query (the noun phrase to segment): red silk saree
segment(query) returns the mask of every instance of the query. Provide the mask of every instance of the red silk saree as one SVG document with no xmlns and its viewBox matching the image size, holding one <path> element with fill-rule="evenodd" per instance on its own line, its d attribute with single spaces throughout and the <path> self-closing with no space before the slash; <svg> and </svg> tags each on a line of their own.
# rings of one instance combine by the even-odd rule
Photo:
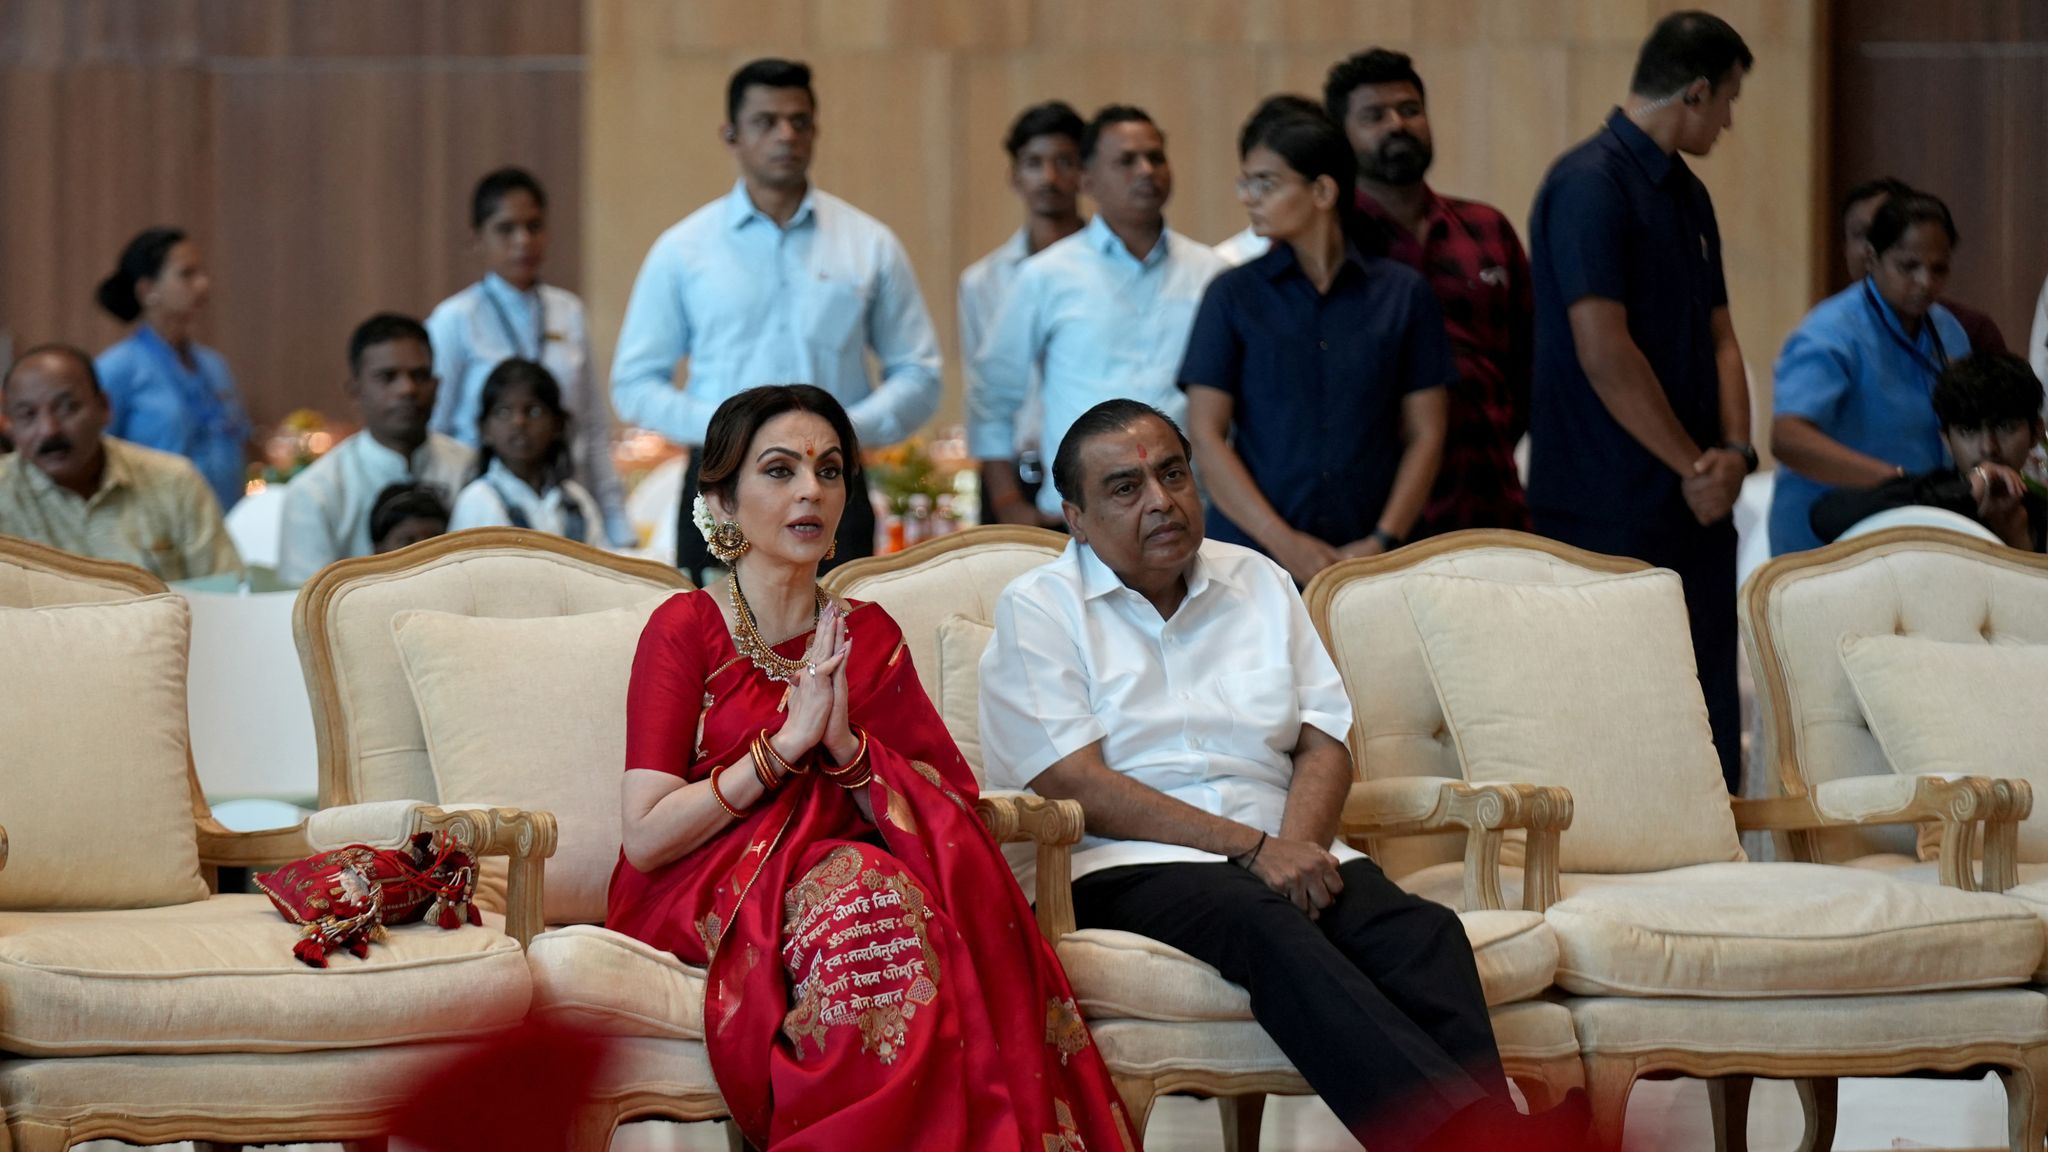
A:
<svg viewBox="0 0 2048 1152">
<path fill-rule="evenodd" d="M 733 1117 L 751 1142 L 770 1151 L 953 1148 L 992 1152 L 1134 1152 L 1138 1144 L 1050 947 L 998 849 L 974 812 L 977 785 L 916 678 L 896 623 L 875 604 L 852 604 L 849 704 L 851 722 L 866 732 L 874 779 L 865 789 L 875 817 L 870 824 L 848 793 L 815 770 L 788 779 L 731 825 L 679 859 L 645 874 L 621 858 L 609 891 L 608 926 L 708 968 L 704 1026 L 713 1068 Z M 640 641 L 629 688 L 627 765 L 701 780 L 719 766 L 746 761 L 755 734 L 779 727 L 786 689 L 736 654 L 717 603 L 699 591 L 673 598 L 654 613 Z M 776 649 L 793 659 L 809 644 L 805 634 Z"/>
</svg>

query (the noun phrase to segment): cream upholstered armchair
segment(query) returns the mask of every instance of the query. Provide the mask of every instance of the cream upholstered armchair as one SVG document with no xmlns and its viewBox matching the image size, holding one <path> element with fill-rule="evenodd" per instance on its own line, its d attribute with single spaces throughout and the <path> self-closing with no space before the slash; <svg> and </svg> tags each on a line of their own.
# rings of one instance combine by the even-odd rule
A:
<svg viewBox="0 0 2048 1152">
<path fill-rule="evenodd" d="M 1247 992 L 1188 954 L 1132 933 L 1074 929 L 1067 855 L 1084 830 L 1078 804 L 999 792 L 983 797 L 983 812 L 1003 839 L 1008 809 L 1043 818 L 1015 834 L 1030 841 L 1036 854 L 1035 900 L 1042 929 L 1054 941 L 1099 1048 L 1141 1129 L 1158 1094 L 1181 1093 L 1217 1097 L 1223 1106 L 1226 1142 L 1233 1149 L 1254 1149 L 1265 1094 L 1306 1095 L 1311 1089 L 1252 1018 Z M 849 563 L 827 577 L 833 592 L 882 605 L 900 623 L 921 681 L 979 776 L 981 770 L 978 728 L 979 664 L 998 595 L 1015 576 L 1057 557 L 1068 538 L 1036 528 L 983 527 L 915 547 L 901 554 Z M 1552 983 L 1556 943 L 1539 913 L 1503 909 L 1498 903 L 1465 916 L 1506 1066 L 1536 1104 L 1545 1104 L 1581 1080 L 1569 1013 L 1538 998 Z M 1346 834 L 1386 836 L 1469 832 L 1475 876 L 1483 876 L 1506 828 L 1533 828 L 1538 845 L 1551 844 L 1570 817 L 1570 800 L 1560 792 L 1521 786 L 1477 787 L 1434 778 L 1356 786 L 1345 811 Z"/>
<path fill-rule="evenodd" d="M 1309 586 L 1310 604 L 1356 697 L 1370 707 L 1353 742 L 1369 778 L 1385 770 L 1567 786 L 1575 817 L 1552 861 L 1527 850 L 1528 881 L 1504 880 L 1503 895 L 1543 908 L 1561 946 L 1557 980 L 1576 1028 L 1601 1147 L 1618 1147 L 1631 1085 L 1646 1076 L 1817 1078 L 1996 1068 L 2007 1085 L 2013 1150 L 2039 1149 L 2048 1112 L 2048 1009 L 2023 985 L 2041 956 L 2042 934 L 2024 906 L 1997 896 L 1895 882 L 1873 872 L 1807 863 L 1745 863 L 1736 833 L 1745 827 L 1804 834 L 1862 829 L 1861 817 L 1823 811 L 1804 798 L 1731 804 L 1720 778 L 1695 677 L 1681 591 L 1674 575 L 1513 532 L 1461 532 L 1327 570 Z M 1382 857 L 1409 887 L 1461 907 L 1472 897 L 1461 865 L 1387 852 Z M 1820 1146 L 1831 1134 L 1809 1113 Z"/>
<path fill-rule="evenodd" d="M 609 877 L 619 857 L 626 688 L 640 630 L 661 600 L 692 585 L 678 571 L 525 530 L 490 528 L 446 535 L 394 553 L 337 562 L 306 583 L 295 608 L 295 631 L 315 712 L 323 808 L 307 822 L 313 841 L 386 843 L 402 834 L 415 813 L 495 804 L 551 814 L 560 831 L 544 890 L 513 872 L 505 890 L 487 870 L 482 901 L 506 900 L 509 921 L 529 944 L 534 1017 L 604 1035 L 615 1045 L 575 1134 L 578 1152 L 603 1152 L 618 1122 L 643 1116 L 695 1122 L 725 1116 L 703 1042 L 703 971 L 602 926 Z"/>
<path fill-rule="evenodd" d="M 1963 888 L 2007 892 L 2048 917 L 2048 818 L 2032 810 L 2034 784 L 2047 784 L 2048 729 L 2041 723 L 2042 676 L 2048 676 L 2048 559 L 1938 528 L 1896 528 L 1773 560 L 1756 572 L 1743 591 L 1742 618 L 1759 693 L 1760 764 L 1770 770 L 1776 794 L 1838 812 L 1863 812 L 1889 821 L 1882 827 L 1801 838 L 1792 847 L 1802 858 L 1841 862 Z"/>
<path fill-rule="evenodd" d="M 249 1144 L 314 1140 L 377 1141 L 386 1115 L 425 1068 L 448 1058 L 468 1039 L 517 1024 L 529 1005 L 531 979 L 517 943 L 495 927 L 398 926 L 363 959 L 339 955 L 326 970 L 309 969 L 291 955 L 299 933 L 260 895 L 215 895 L 208 889 L 214 868 L 278 863 L 313 851 L 298 828 L 242 836 L 213 821 L 190 763 L 184 688 L 190 617 L 185 603 L 143 570 L 70 556 L 6 537 L 0 540 L 0 770 L 0 807 L 9 825 L 12 856 L 0 878 L 0 1103 L 11 1144 L 21 1152 L 52 1152 L 97 1137 L 147 1144 L 188 1139 Z M 490 852 L 495 813 L 478 812 L 427 820 Z M 532 837 L 545 843 L 552 828 L 536 820 Z"/>
</svg>

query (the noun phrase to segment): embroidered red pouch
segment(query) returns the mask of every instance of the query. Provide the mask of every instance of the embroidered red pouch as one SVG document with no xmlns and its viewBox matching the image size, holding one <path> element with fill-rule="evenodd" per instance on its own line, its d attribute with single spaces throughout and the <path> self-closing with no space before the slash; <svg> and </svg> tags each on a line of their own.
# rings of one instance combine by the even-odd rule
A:
<svg viewBox="0 0 2048 1152">
<path fill-rule="evenodd" d="M 448 837 L 420 832 L 405 849 L 380 849 L 355 844 L 304 858 L 255 877 L 255 882 L 287 920 L 301 928 L 301 938 L 292 953 L 309 966 L 324 968 L 332 952 L 345 949 L 361 959 L 367 956 L 369 944 L 383 939 L 385 926 L 430 918 L 444 930 L 482 922 L 473 902 L 477 871 L 472 858 Z"/>
</svg>

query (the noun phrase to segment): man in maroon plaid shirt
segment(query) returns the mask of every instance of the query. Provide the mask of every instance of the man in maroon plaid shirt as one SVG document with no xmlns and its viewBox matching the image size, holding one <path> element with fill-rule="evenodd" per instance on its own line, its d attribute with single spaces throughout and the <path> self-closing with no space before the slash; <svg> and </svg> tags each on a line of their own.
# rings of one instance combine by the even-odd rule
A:
<svg viewBox="0 0 2048 1152">
<path fill-rule="evenodd" d="M 1359 161 L 1359 206 L 1386 229 L 1391 257 L 1420 271 L 1439 298 L 1460 378 L 1450 391 L 1447 438 L 1434 491 L 1411 535 L 1413 539 L 1462 528 L 1530 528 L 1528 508 L 1514 460 L 1514 449 L 1527 429 L 1531 387 L 1532 305 L 1527 256 L 1508 218 L 1489 205 L 1437 195 L 1423 180 L 1434 155 L 1423 84 L 1406 54 L 1373 47 L 1334 65 L 1325 80 L 1326 113 L 1345 130 Z"/>
</svg>

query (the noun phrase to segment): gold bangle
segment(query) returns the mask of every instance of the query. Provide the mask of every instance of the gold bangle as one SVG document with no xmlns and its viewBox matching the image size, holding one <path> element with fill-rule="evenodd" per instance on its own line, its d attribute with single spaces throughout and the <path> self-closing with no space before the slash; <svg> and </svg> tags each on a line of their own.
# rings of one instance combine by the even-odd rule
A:
<svg viewBox="0 0 2048 1152">
<path fill-rule="evenodd" d="M 712 793 L 717 804 L 730 816 L 736 820 L 743 819 L 743 811 L 735 808 L 725 799 L 719 786 L 719 775 L 732 766 L 727 764 L 715 770 L 710 774 L 709 779 Z"/>
<path fill-rule="evenodd" d="M 774 747 L 765 727 L 757 739 L 783 775 L 793 775 L 804 774 L 808 769 L 799 767 L 785 760 Z"/>
<path fill-rule="evenodd" d="M 835 781 L 855 771 L 865 763 L 868 757 L 868 737 L 864 730 L 855 727 L 852 732 L 860 737 L 860 744 L 856 754 L 846 764 L 838 766 L 837 769 L 821 769 L 824 775 Z"/>
<path fill-rule="evenodd" d="M 865 770 L 855 779 L 834 781 L 839 787 L 849 790 L 853 790 L 866 786 L 873 778 L 873 773 L 871 767 Z"/>
<path fill-rule="evenodd" d="M 762 739 L 758 736 L 750 749 L 756 776 L 763 786 L 764 791 L 772 791 L 779 782 L 777 778 L 769 767 L 762 748 Z"/>
</svg>

